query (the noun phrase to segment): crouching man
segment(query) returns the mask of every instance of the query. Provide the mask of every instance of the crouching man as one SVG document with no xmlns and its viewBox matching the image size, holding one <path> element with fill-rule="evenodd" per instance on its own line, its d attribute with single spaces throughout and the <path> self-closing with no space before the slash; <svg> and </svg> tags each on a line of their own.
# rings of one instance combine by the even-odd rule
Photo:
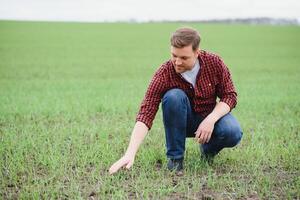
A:
<svg viewBox="0 0 300 200">
<path fill-rule="evenodd" d="M 185 149 L 185 142 L 188 137 L 194 138 L 199 144 L 201 158 L 206 161 L 210 161 L 224 148 L 229 147 L 233 147 L 238 144 L 242 137 L 242 131 L 237 119 L 229 112 L 236 106 L 237 100 L 237 94 L 234 87 L 229 70 L 222 60 L 218 55 L 199 49 L 200 40 L 200 36 L 198 32 L 191 28 L 180 28 L 173 33 L 171 37 L 171 59 L 162 64 L 155 73 L 150 83 L 137 115 L 136 121 L 127 150 L 123 156 L 109 168 L 110 175 L 116 172 L 122 167 L 126 167 L 128 169 L 132 166 L 138 149 L 151 127 L 161 101 L 162 103 L 163 121 L 165 130 L 166 146 L 166 155 L 168 159 L 167 169 L 182 173 Z"/>
</svg>

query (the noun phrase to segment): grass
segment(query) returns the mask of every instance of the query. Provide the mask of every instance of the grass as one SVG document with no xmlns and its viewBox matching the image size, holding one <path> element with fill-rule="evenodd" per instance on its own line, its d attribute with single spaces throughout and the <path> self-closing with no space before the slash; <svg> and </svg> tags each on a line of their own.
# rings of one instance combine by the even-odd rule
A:
<svg viewBox="0 0 300 200">
<path fill-rule="evenodd" d="M 0 194 L 3 199 L 177 199 L 300 199 L 300 156 L 299 140 L 300 120 L 300 50 L 300 26 L 249 26 L 245 25 L 160 23 L 138 24 L 97 24 L 29 22 L 0 21 Z M 126 150 L 139 106 L 151 77 L 160 64 L 169 58 L 169 34 L 182 25 L 189 25 L 198 29 L 203 37 L 202 48 L 215 52 L 222 56 L 231 71 L 239 95 L 238 106 L 232 113 L 240 120 L 244 133 L 243 140 L 237 148 L 222 151 L 211 167 L 199 160 L 198 144 L 188 139 L 185 163 L 185 176 L 177 177 L 166 170 L 165 145 L 161 111 L 157 113 L 154 125 L 139 151 L 133 168 L 129 171 L 122 171 L 114 176 L 109 176 L 107 170 Z"/>
</svg>

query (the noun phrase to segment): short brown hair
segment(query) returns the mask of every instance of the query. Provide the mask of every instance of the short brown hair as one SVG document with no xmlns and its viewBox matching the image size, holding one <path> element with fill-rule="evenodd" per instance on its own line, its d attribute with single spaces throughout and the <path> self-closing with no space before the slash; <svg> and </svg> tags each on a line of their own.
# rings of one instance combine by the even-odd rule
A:
<svg viewBox="0 0 300 200">
<path fill-rule="evenodd" d="M 192 45 L 192 48 L 194 51 L 198 49 L 199 48 L 200 40 L 201 40 L 200 35 L 195 29 L 188 27 L 184 27 L 176 30 L 171 36 L 171 45 L 174 47 L 178 48 L 182 48 L 187 46 Z"/>
</svg>

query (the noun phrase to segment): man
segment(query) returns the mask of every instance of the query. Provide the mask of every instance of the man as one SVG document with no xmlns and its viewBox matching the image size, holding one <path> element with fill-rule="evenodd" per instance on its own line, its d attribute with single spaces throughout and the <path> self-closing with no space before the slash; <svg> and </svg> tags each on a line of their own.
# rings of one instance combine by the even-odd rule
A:
<svg viewBox="0 0 300 200">
<path fill-rule="evenodd" d="M 194 137 L 199 144 L 201 156 L 202 160 L 211 161 L 224 147 L 233 147 L 238 144 L 242 137 L 242 133 L 239 122 L 229 113 L 237 104 L 237 95 L 228 69 L 219 56 L 199 49 L 200 39 L 199 33 L 195 30 L 191 28 L 180 28 L 173 33 L 171 37 L 171 59 L 163 64 L 156 72 L 150 83 L 136 119 L 136 123 L 133 130 L 128 148 L 123 157 L 113 164 L 109 170 L 110 174 L 117 172 L 122 166 L 128 169 L 133 165 L 136 153 L 151 126 L 161 101 L 162 103 L 163 121 L 165 129 L 167 155 L 168 161 L 167 166 L 169 170 L 174 170 L 177 172 L 182 172 L 186 137 Z M 219 102 L 216 101 L 218 96 Z"/>
</svg>

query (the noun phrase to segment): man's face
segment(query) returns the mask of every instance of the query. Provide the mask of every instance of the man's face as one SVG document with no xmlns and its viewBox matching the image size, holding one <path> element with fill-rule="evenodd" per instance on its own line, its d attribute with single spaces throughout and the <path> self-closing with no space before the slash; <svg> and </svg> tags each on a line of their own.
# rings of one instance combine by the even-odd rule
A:
<svg viewBox="0 0 300 200">
<path fill-rule="evenodd" d="M 171 46 L 171 60 L 174 66 L 175 71 L 178 73 L 182 73 L 188 70 L 191 70 L 193 67 L 195 63 L 197 58 L 200 51 L 199 50 L 193 51 L 192 46 L 193 45 L 190 45 L 182 48 L 178 48 Z"/>
</svg>

